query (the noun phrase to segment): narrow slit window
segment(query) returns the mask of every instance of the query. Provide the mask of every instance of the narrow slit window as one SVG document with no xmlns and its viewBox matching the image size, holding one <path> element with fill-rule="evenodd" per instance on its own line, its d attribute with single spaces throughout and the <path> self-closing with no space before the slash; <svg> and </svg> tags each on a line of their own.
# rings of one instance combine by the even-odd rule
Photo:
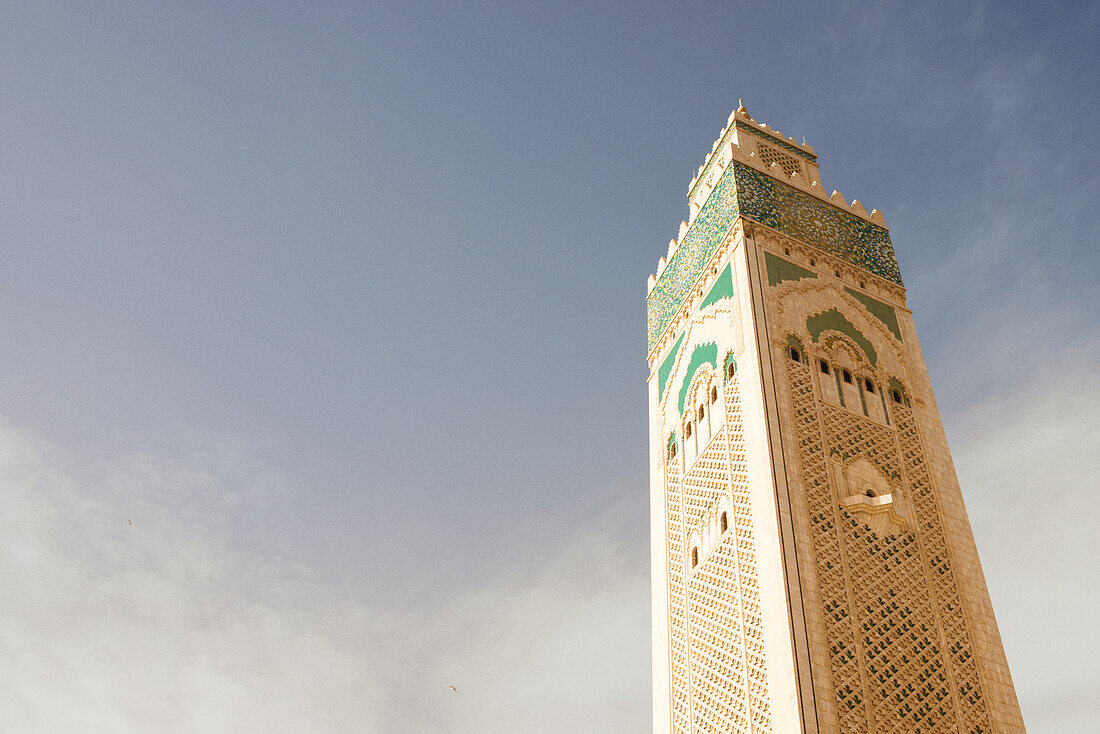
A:
<svg viewBox="0 0 1100 734">
<path fill-rule="evenodd" d="M 697 547 L 692 549 L 691 556 L 691 567 L 694 568 L 698 565 L 699 559 L 699 551 Z"/>
<path fill-rule="evenodd" d="M 728 527 L 728 521 L 726 512 L 722 512 L 720 518 L 720 531 L 723 533 L 727 531 Z"/>
<path fill-rule="evenodd" d="M 715 403 L 718 397 L 717 388 L 712 386 L 711 390 L 710 399 L 711 403 Z"/>
</svg>

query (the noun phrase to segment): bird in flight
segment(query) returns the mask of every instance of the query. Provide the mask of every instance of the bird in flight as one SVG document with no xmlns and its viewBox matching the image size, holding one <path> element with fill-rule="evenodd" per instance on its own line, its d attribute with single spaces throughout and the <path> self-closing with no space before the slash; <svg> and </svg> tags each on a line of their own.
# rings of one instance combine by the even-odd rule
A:
<svg viewBox="0 0 1100 734">
<path fill-rule="evenodd" d="M 455 686 L 451 685 L 450 687 L 449 685 L 449 689 L 457 693 L 457 689 Z"/>
</svg>

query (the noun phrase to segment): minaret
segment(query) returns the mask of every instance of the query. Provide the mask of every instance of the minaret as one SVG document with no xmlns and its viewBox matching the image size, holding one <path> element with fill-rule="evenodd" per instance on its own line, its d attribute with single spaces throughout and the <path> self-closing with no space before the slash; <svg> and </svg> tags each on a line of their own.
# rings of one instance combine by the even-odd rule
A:
<svg viewBox="0 0 1100 734">
<path fill-rule="evenodd" d="M 769 732 L 967 733 L 1024 731 L 1023 722 L 965 508 L 883 215 L 822 186 L 814 149 L 758 122 L 742 106 L 734 112 L 688 189 L 689 215 L 649 280 L 648 319 L 652 549 L 654 733 Z"/>
</svg>

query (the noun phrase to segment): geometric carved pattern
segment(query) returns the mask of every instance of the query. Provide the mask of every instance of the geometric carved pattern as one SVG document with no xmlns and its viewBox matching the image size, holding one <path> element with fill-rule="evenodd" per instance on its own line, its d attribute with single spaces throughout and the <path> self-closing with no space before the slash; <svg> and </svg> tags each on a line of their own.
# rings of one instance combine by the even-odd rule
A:
<svg viewBox="0 0 1100 734">
<path fill-rule="evenodd" d="M 687 675 L 687 649 L 685 587 L 685 562 L 686 554 L 682 519 L 682 500 L 680 488 L 679 461 L 673 460 L 666 463 L 666 518 L 668 596 L 671 699 L 670 703 L 672 731 L 677 734 L 686 734 L 689 730 L 689 713 Z"/>
<path fill-rule="evenodd" d="M 726 385 L 725 402 L 727 414 L 729 462 L 731 479 L 732 535 L 735 544 L 734 559 L 736 563 L 745 640 L 745 652 L 749 691 L 749 703 L 752 732 L 772 732 L 765 659 L 763 619 L 760 604 L 759 579 L 748 480 L 748 469 L 741 401 L 740 378 L 735 374 Z"/>
<path fill-rule="evenodd" d="M 911 412 L 892 404 L 897 431 L 845 410 L 821 402 L 816 395 L 811 369 L 786 359 L 797 429 L 803 482 L 809 514 L 840 730 L 847 732 L 923 733 L 980 732 L 991 730 L 950 565 L 940 517 Z M 842 462 L 851 457 L 867 458 L 893 482 L 898 482 L 912 501 L 918 528 L 882 537 L 839 505 L 839 494 L 830 481 L 829 461 Z"/>
<path fill-rule="evenodd" d="M 667 560 L 668 576 L 672 731 L 676 734 L 712 732 L 772 733 L 764 655 L 764 635 L 760 605 L 754 537 L 748 491 L 744 435 L 736 376 L 724 388 L 726 420 L 686 475 L 680 478 L 678 461 L 670 461 L 666 474 Z M 709 555 L 689 571 L 685 538 L 721 504 L 730 508 L 729 526 Z"/>
<path fill-rule="evenodd" d="M 747 124 L 737 120 L 735 124 L 737 129 L 743 130 L 773 145 L 778 146 L 807 160 L 816 163 L 817 159 L 816 155 L 807 152 L 789 144 L 779 138 L 766 135 L 757 129 Z"/>
<path fill-rule="evenodd" d="M 797 173 L 802 175 L 802 168 L 798 160 L 791 156 L 780 152 L 762 143 L 758 143 L 758 151 L 761 161 L 767 166 L 777 163 L 786 175 L 790 177 Z"/>
<path fill-rule="evenodd" d="M 920 525 L 923 550 L 928 559 L 929 573 L 934 587 L 950 664 L 954 670 L 955 690 L 963 720 L 961 730 L 975 734 L 990 731 L 991 726 L 966 625 L 961 602 L 947 548 L 942 523 L 911 410 L 903 406 L 897 406 L 895 412 L 901 450 L 904 461 L 916 516 Z"/>
</svg>

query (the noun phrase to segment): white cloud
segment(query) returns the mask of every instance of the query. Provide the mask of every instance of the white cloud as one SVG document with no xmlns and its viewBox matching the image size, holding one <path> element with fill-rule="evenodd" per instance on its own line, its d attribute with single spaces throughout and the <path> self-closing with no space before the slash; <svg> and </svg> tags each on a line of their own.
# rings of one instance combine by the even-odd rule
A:
<svg viewBox="0 0 1100 734">
<path fill-rule="evenodd" d="M 334 632 L 339 612 L 311 601 L 304 579 L 283 576 L 275 586 L 267 583 L 277 575 L 258 558 L 231 551 L 210 532 L 241 485 L 223 474 L 225 496 L 199 496 L 195 491 L 218 482 L 209 470 L 128 456 L 119 459 L 112 475 L 102 466 L 89 473 L 100 478 L 94 485 L 81 485 L 57 466 L 72 458 L 50 447 L 36 449 L 8 429 L 0 431 L 0 548 L 6 588 L 0 606 L 3 622 L 0 715 L 8 731 L 302 731 L 301 724 L 318 731 L 361 720 L 377 693 L 361 651 L 342 648 Z"/>
<path fill-rule="evenodd" d="M 1100 700 L 1100 678 L 1095 665 L 1100 646 L 1092 611 L 1100 605 L 1100 510 L 1094 502 L 1100 470 L 1100 421 L 1092 408 L 1100 403 L 1100 390 L 1088 369 L 1063 362 L 1060 370 L 1043 370 L 1011 392 L 994 395 L 961 415 L 952 431 L 955 462 L 1026 722 L 1037 731 L 1087 730 L 1096 717 L 1096 700 Z"/>
<path fill-rule="evenodd" d="M 643 564 L 602 539 L 598 528 L 584 528 L 555 555 L 526 570 L 507 566 L 499 579 L 460 598 L 438 598 L 438 609 L 385 614 L 342 600 L 340 590 L 321 586 L 302 566 L 270 553 L 260 537 L 258 553 L 225 538 L 227 506 L 247 514 L 265 501 L 251 465 L 240 470 L 219 451 L 186 464 L 149 456 L 102 457 L 90 467 L 55 447 L 32 444 L 9 428 L 0 428 L 0 572 L 6 583 L 0 606 L 0 722 L 12 732 L 325 732 L 638 731 L 648 720 L 649 693 L 647 588 Z"/>
</svg>

